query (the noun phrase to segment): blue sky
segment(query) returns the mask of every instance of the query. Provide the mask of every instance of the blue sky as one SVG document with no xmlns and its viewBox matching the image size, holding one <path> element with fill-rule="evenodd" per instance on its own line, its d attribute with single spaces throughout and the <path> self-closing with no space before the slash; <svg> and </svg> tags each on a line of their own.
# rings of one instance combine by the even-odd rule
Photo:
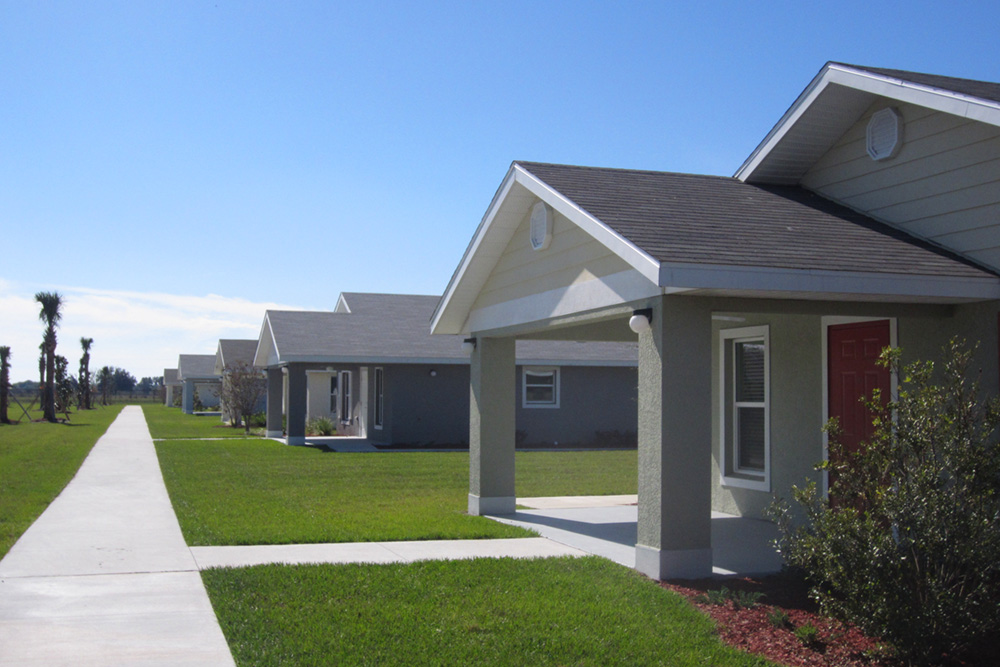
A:
<svg viewBox="0 0 1000 667">
<path fill-rule="evenodd" d="M 159 374 L 182 353 L 213 353 L 218 337 L 256 337 L 266 307 L 331 309 L 340 291 L 441 293 L 511 161 L 518 159 L 600 166 L 731 175 L 828 59 L 1000 82 L 997 3 L 752 2 L 642 3 L 542 2 L 61 2 L 0 0 L 0 343 L 14 348 L 14 380 L 34 377 L 41 330 L 32 294 L 57 289 L 67 298 L 60 351 L 76 363 L 79 336 L 95 337 L 94 362 L 124 367 L 137 376 Z"/>
</svg>

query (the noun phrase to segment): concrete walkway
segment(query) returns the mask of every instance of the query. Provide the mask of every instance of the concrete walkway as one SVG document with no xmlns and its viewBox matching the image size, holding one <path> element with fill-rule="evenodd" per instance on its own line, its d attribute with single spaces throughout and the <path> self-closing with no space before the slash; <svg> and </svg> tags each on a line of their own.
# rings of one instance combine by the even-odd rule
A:
<svg viewBox="0 0 1000 667">
<path fill-rule="evenodd" d="M 20 539 L 0 563 L 0 665 L 235 665 L 198 573 L 196 562 L 184 541 L 165 489 L 153 445 L 140 407 L 126 407 L 91 452 L 72 481 Z"/>
</svg>

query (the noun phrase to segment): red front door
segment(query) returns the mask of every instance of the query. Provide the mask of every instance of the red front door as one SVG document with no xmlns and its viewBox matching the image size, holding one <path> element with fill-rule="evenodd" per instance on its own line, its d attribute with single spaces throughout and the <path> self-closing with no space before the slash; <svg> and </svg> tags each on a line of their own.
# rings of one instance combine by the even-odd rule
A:
<svg viewBox="0 0 1000 667">
<path fill-rule="evenodd" d="M 881 389 L 884 400 L 888 400 L 890 388 L 890 372 L 876 363 L 883 348 L 890 345 L 890 329 L 888 320 L 832 326 L 828 330 L 829 417 L 838 418 L 841 430 L 841 441 L 850 452 L 856 451 L 860 443 L 869 439 L 873 431 L 871 414 L 862 402 L 861 398 L 870 398 L 874 389 Z"/>
</svg>

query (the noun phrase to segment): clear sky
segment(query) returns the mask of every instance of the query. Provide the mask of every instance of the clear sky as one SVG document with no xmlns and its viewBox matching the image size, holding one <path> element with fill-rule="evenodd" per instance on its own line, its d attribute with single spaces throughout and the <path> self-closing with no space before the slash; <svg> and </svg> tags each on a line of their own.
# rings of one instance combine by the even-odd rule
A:
<svg viewBox="0 0 1000 667">
<path fill-rule="evenodd" d="M 13 347 L 13 380 L 35 378 L 42 331 L 33 294 L 57 289 L 66 299 L 59 351 L 77 365 L 80 336 L 94 337 L 93 364 L 122 366 L 140 378 L 175 366 L 178 353 L 214 353 L 219 337 L 256 338 L 266 308 L 332 309 L 340 291 L 441 294 L 510 163 L 516 159 L 600 166 L 732 175 L 827 60 L 1000 82 L 1000 2 L 545 2 L 244 2 L 0 0 L 0 343 Z"/>
</svg>

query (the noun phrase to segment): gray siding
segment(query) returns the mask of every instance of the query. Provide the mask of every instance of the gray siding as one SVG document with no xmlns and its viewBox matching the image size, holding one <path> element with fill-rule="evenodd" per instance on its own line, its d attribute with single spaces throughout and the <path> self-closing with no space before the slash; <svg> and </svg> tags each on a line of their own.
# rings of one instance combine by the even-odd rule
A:
<svg viewBox="0 0 1000 667">
<path fill-rule="evenodd" d="M 862 117 L 803 177 L 802 185 L 847 206 L 963 254 L 994 268 L 1000 268 L 1000 128 L 948 114 L 906 104 L 894 104 L 880 98 Z M 899 153 L 893 158 L 877 162 L 868 157 L 865 146 L 866 128 L 872 114 L 888 106 L 895 106 L 904 119 L 903 143 Z"/>
</svg>

